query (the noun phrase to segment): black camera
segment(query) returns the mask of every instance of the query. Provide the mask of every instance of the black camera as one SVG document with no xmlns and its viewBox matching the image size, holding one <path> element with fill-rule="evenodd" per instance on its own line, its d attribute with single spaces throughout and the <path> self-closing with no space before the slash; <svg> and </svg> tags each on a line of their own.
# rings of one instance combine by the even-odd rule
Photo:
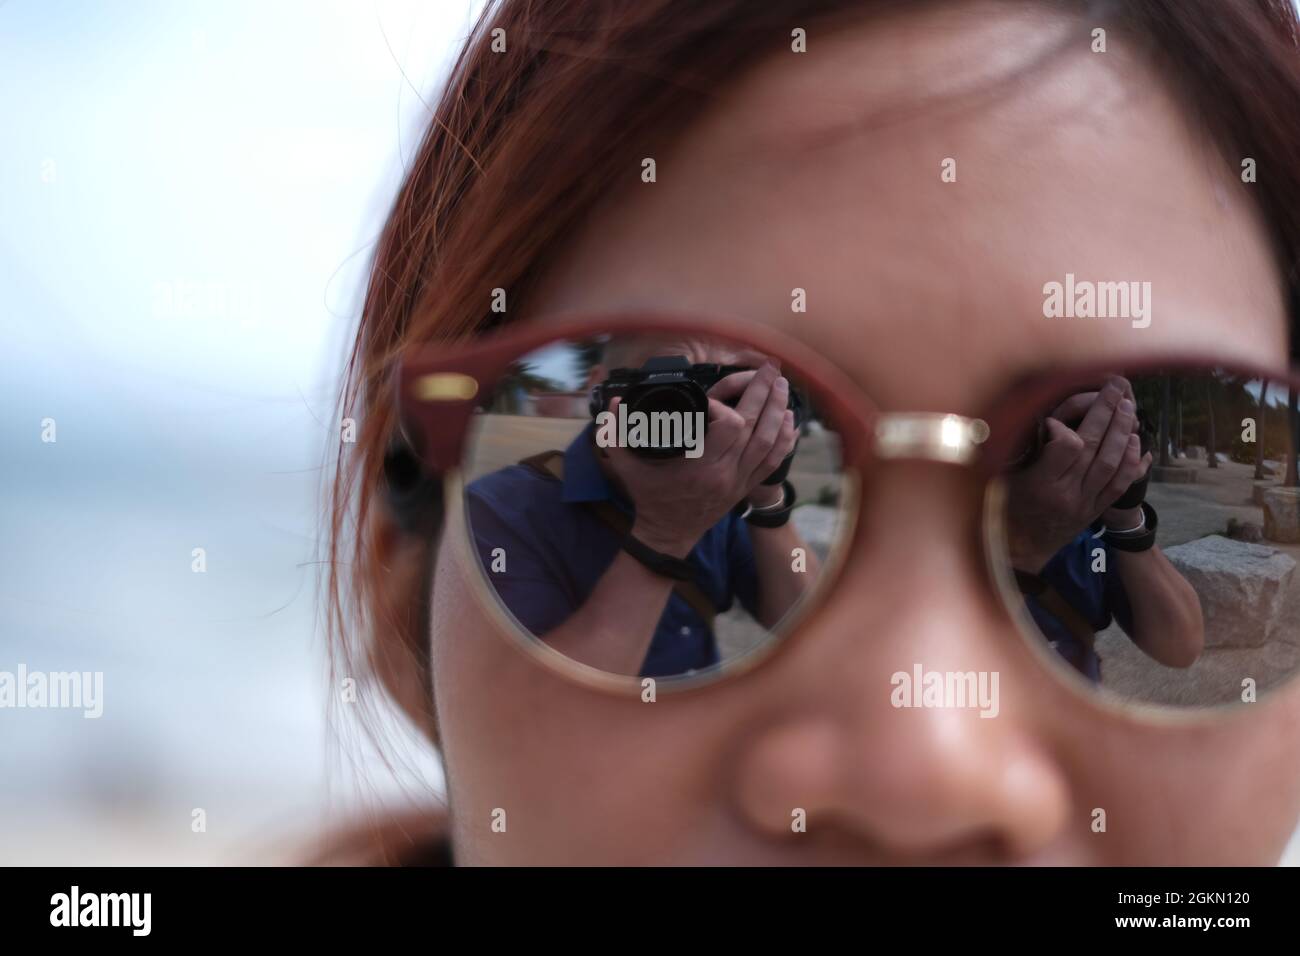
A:
<svg viewBox="0 0 1300 956">
<path fill-rule="evenodd" d="M 629 416 L 639 412 L 649 416 L 666 413 L 701 414 L 705 435 L 708 427 L 708 390 L 721 379 L 735 373 L 754 370 L 749 366 L 702 363 L 692 364 L 685 355 L 649 357 L 640 368 L 617 368 L 612 370 L 607 380 L 592 387 L 589 400 L 589 410 L 593 418 L 607 409 L 613 398 L 619 397 Z M 686 450 L 681 444 L 660 443 L 634 446 L 629 449 L 643 458 L 683 458 Z M 794 454 L 794 449 L 774 472 L 762 484 L 773 485 L 784 481 Z M 792 387 L 786 406 L 794 412 L 796 430 L 803 422 L 802 402 Z M 734 408 L 739 396 L 724 403 Z"/>
</svg>

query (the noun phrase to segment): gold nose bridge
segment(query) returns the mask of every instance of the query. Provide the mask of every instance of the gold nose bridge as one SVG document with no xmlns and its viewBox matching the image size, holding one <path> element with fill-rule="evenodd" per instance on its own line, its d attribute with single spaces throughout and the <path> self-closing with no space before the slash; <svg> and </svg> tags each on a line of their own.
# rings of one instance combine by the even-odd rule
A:
<svg viewBox="0 0 1300 956">
<path fill-rule="evenodd" d="M 474 377 L 454 372 L 424 374 L 414 382 L 414 392 L 417 399 L 423 402 L 463 401 L 474 398 L 478 391 L 478 382 Z"/>
<path fill-rule="evenodd" d="M 912 459 L 957 464 L 968 464 L 974 460 L 979 447 L 989 436 L 989 428 L 986 422 L 953 414 L 935 413 L 883 413 L 875 420 L 875 452 L 881 459 Z"/>
</svg>

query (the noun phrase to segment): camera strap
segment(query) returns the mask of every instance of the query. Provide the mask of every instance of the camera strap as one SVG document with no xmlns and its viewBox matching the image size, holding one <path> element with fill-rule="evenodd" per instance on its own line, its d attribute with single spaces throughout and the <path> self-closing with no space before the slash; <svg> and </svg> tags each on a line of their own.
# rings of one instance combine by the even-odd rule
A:
<svg viewBox="0 0 1300 956">
<path fill-rule="evenodd" d="M 708 627 L 712 631 L 717 612 L 710 599 L 694 581 L 675 581 L 673 591 L 680 597 L 698 614 Z M 593 501 L 583 503 L 596 517 L 621 539 L 630 531 L 632 520 L 609 501 Z M 563 451 L 550 450 L 520 460 L 519 464 L 551 479 L 563 481 Z"/>
</svg>

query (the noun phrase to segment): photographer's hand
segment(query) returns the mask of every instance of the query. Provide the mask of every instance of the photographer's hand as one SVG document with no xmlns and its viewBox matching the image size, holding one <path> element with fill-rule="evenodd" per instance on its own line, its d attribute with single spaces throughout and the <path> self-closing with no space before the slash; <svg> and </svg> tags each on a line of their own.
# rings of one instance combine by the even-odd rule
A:
<svg viewBox="0 0 1300 956">
<path fill-rule="evenodd" d="M 759 396 L 752 387 L 760 370 L 733 374 L 718 381 L 709 392 L 709 398 L 725 403 L 738 398 L 735 409 L 743 415 L 757 408 L 760 419 L 749 440 L 749 446 L 741 458 L 742 471 L 757 461 L 750 472 L 751 483 L 746 498 L 754 507 L 764 507 L 778 503 L 782 496 L 781 486 L 766 486 L 760 483 L 774 472 L 794 450 L 798 437 L 793 410 L 788 408 L 789 396 L 788 380 L 778 375 L 763 406 L 758 406 Z M 751 398 L 754 404 L 746 405 Z M 772 437 L 773 428 L 777 433 Z"/>
<path fill-rule="evenodd" d="M 777 527 L 769 528 L 750 525 L 749 530 L 758 585 L 755 618 L 765 627 L 773 629 L 796 603 L 817 576 L 819 565 L 816 555 L 801 537 L 793 521 Z M 761 462 L 750 474 L 751 486 L 746 500 L 756 509 L 778 505 L 784 497 L 783 485 L 765 485 L 761 483 L 794 451 L 798 437 L 794 414 L 788 407 L 788 389 L 773 387 L 760 415 L 772 425 L 776 422 L 776 411 L 781 411 L 780 428 L 776 438 L 768 448 L 762 425 L 756 427 L 750 441 L 759 443 L 755 456 Z M 723 378 L 710 392 L 710 397 L 724 401 L 737 400 L 737 410 L 744 408 L 756 373 L 740 373 Z M 802 572 L 793 571 L 791 558 L 797 551 L 802 551 L 804 558 Z"/>
<path fill-rule="evenodd" d="M 775 365 L 767 362 L 757 370 L 729 376 L 716 384 L 709 398 L 709 424 L 699 459 L 648 460 L 621 448 L 602 449 L 613 473 L 634 505 L 636 514 L 632 533 L 651 548 L 683 558 L 707 530 L 750 493 L 792 451 L 795 438 L 792 413 L 787 409 L 789 386 Z M 733 410 L 717 398 L 732 397 L 739 388 L 741 397 Z M 617 398 L 609 408 L 617 414 Z"/>
<path fill-rule="evenodd" d="M 1025 471 L 1010 477 L 1008 506 L 1009 542 L 1015 565 L 1025 571 L 1038 572 L 1056 552 L 1100 516 L 1150 466 L 1151 454 L 1142 455 L 1131 388 L 1126 380 L 1115 376 L 1097 393 L 1082 393 L 1067 400 L 1044 423 L 1049 436 L 1037 461 Z M 1069 418 L 1087 408 L 1076 433 L 1054 415 Z"/>
</svg>

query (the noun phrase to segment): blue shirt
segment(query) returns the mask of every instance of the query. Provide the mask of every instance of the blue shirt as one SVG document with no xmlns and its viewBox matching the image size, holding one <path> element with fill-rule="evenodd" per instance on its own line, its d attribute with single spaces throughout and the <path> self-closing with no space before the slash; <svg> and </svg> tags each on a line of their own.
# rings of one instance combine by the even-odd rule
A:
<svg viewBox="0 0 1300 956">
<path fill-rule="evenodd" d="M 517 464 L 480 477 L 467 487 L 467 507 L 471 533 L 484 568 L 491 569 L 493 549 L 504 548 L 506 571 L 487 573 L 503 603 L 525 629 L 540 638 L 570 618 L 580 608 L 620 551 L 620 538 L 585 503 L 608 501 L 630 516 L 634 509 L 614 488 L 599 467 L 593 442 L 594 428 L 589 424 L 564 451 L 562 482 Z M 696 583 L 721 615 L 737 600 L 753 615 L 757 606 L 757 572 L 747 524 L 730 512 L 704 535 L 687 557 L 697 570 Z M 704 619 L 674 590 L 658 623 L 639 676 L 658 677 L 679 675 L 718 664 L 719 656 L 715 635 Z"/>
<path fill-rule="evenodd" d="M 1095 525 L 1081 533 L 1054 555 L 1038 576 L 1046 582 L 1098 632 L 1104 630 L 1115 620 L 1127 632 L 1131 632 L 1132 617 L 1129 599 L 1114 563 L 1114 553 L 1101 538 L 1092 538 L 1101 525 Z M 1039 628 L 1064 657 L 1074 662 L 1091 681 L 1100 682 L 1100 657 L 1087 647 L 1059 620 L 1041 607 L 1035 598 L 1026 595 L 1027 607 Z M 1093 550 L 1100 547 L 1106 551 L 1106 572 L 1092 570 Z"/>
</svg>

